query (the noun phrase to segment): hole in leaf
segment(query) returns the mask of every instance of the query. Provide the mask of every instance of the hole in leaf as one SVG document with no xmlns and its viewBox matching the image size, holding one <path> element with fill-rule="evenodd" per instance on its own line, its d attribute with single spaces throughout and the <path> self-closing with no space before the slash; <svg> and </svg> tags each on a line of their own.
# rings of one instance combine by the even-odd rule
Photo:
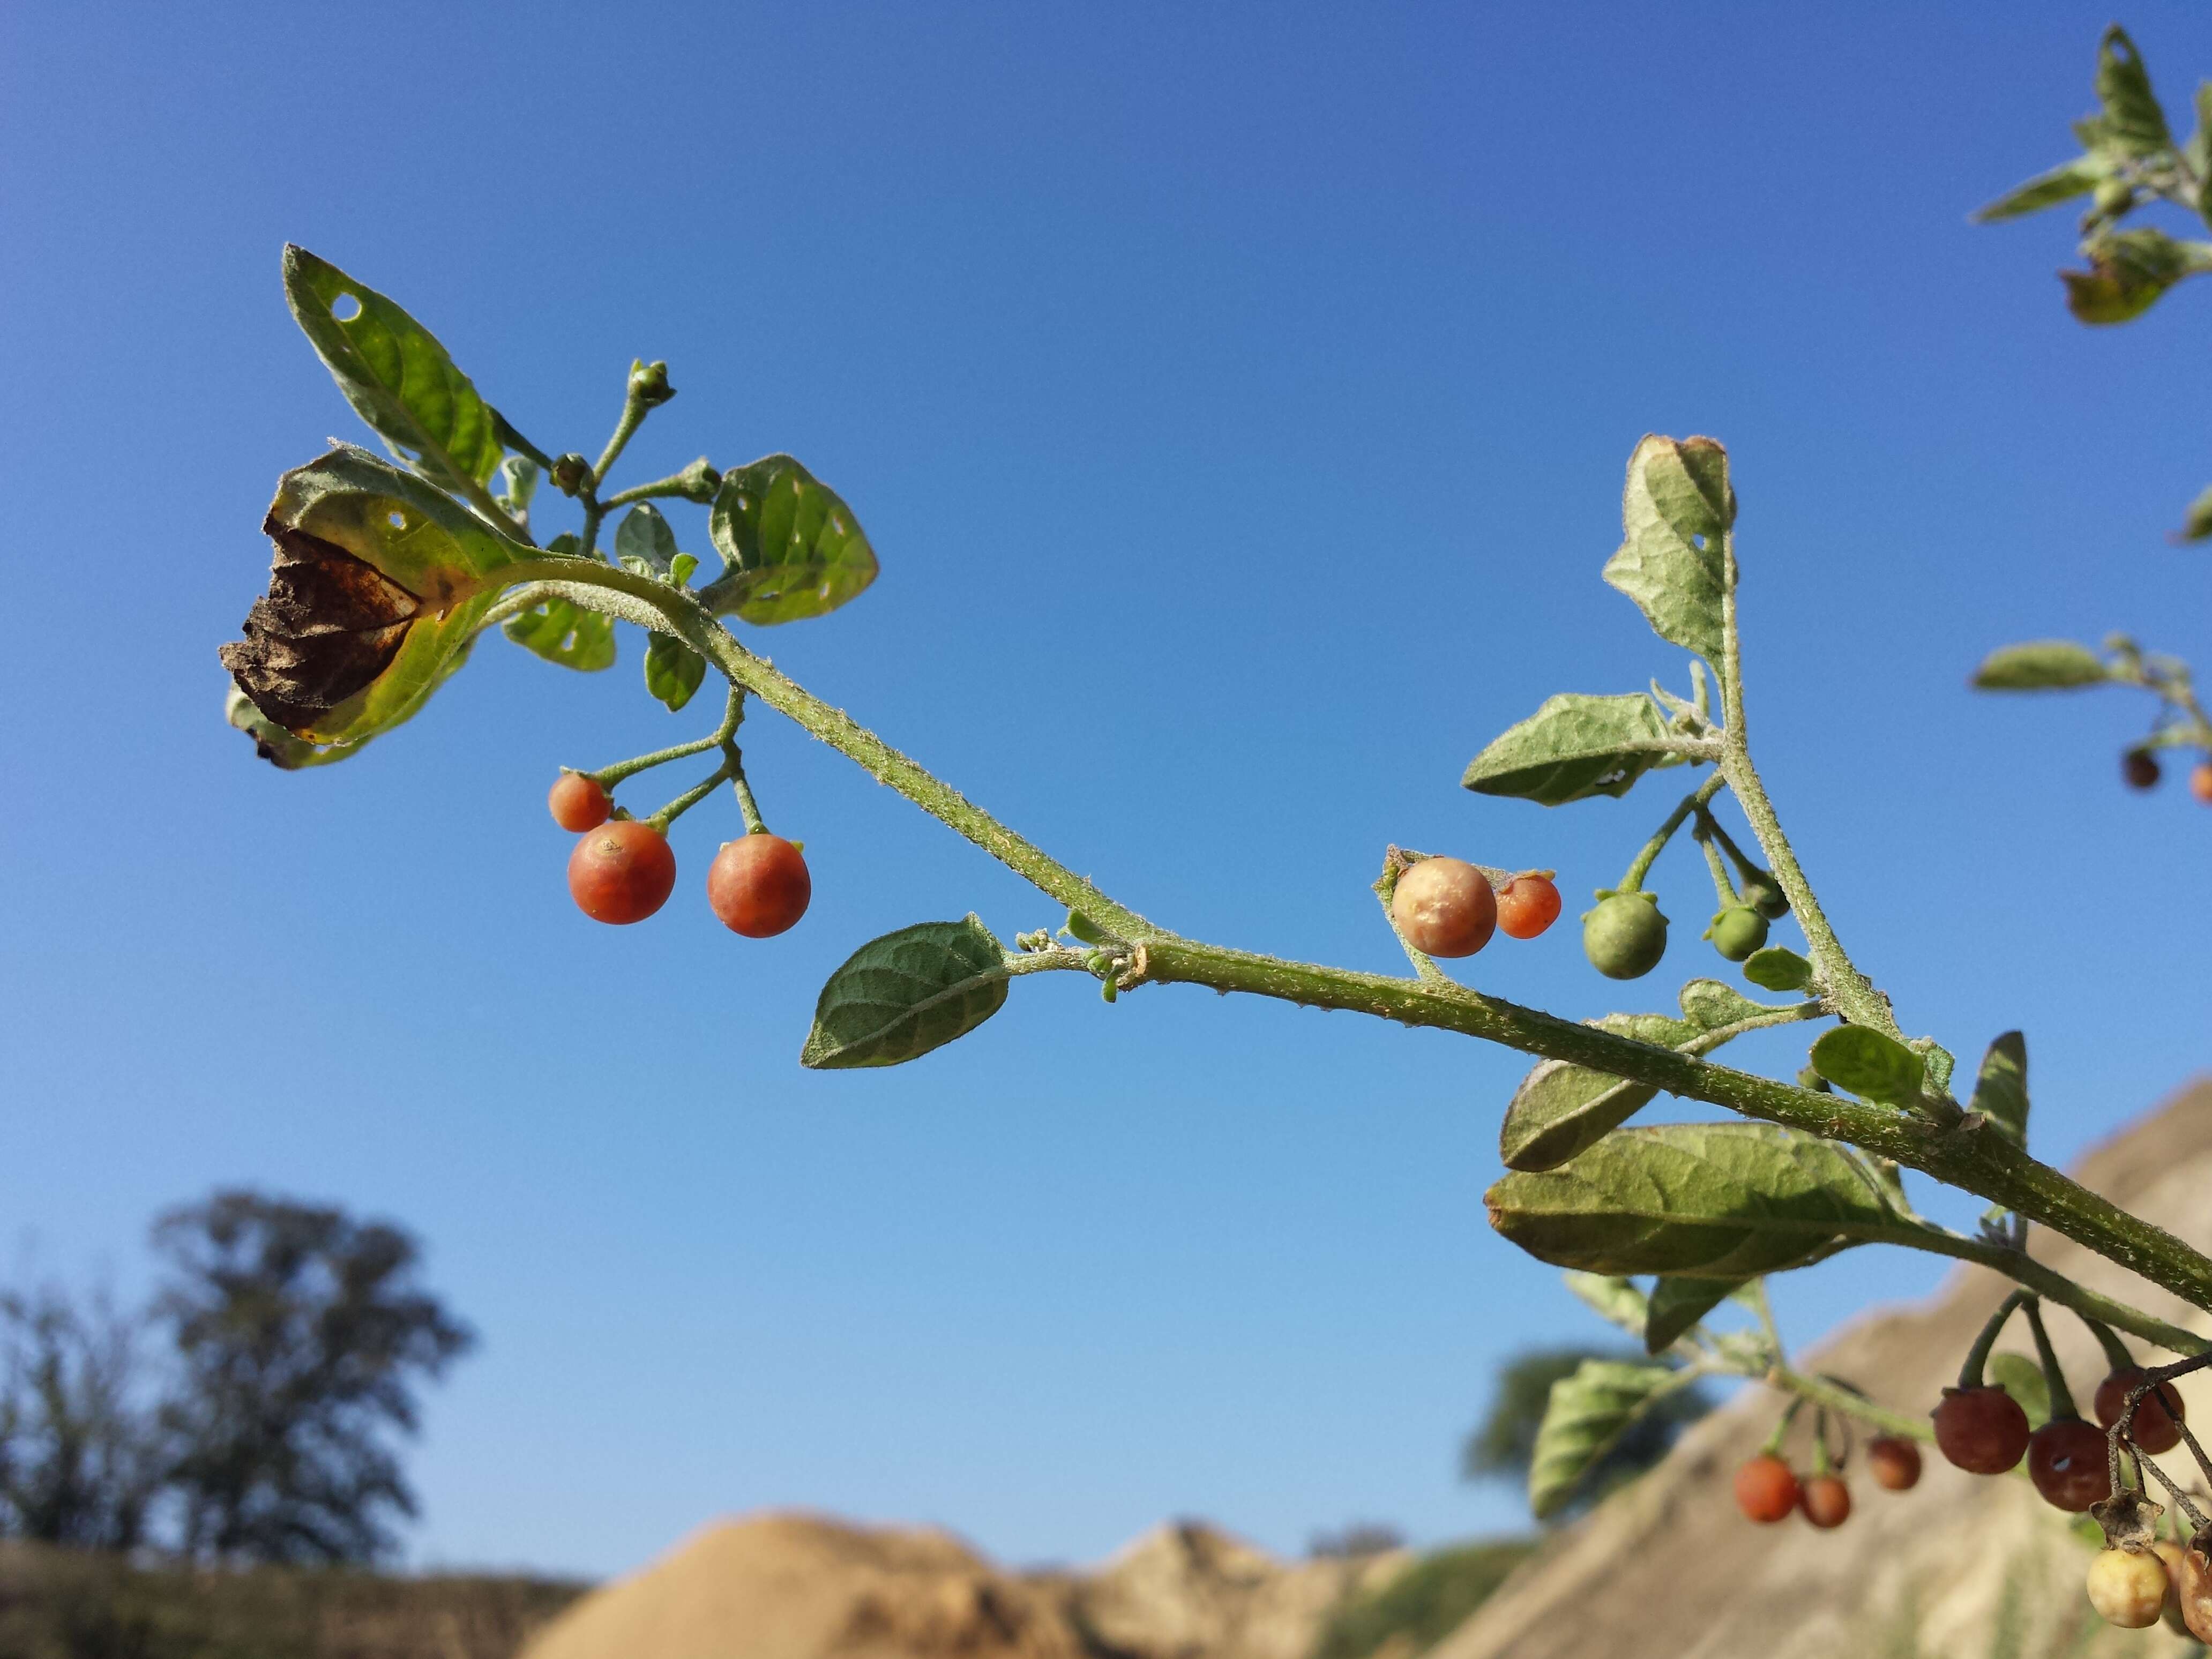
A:
<svg viewBox="0 0 2212 1659">
<path fill-rule="evenodd" d="M 1692 546 L 1700 550 L 1704 550 L 1706 546 L 1706 537 L 1702 534 L 1698 534 L 1692 538 Z"/>
<path fill-rule="evenodd" d="M 741 495 L 737 499 L 737 506 L 740 511 L 749 510 L 750 503 L 747 498 Z"/>
<path fill-rule="evenodd" d="M 361 314 L 363 307 L 357 296 L 349 293 L 343 293 L 331 302 L 331 312 L 334 319 L 341 322 L 351 321 Z"/>
<path fill-rule="evenodd" d="M 398 511 L 393 511 L 387 514 L 387 522 L 393 530 L 404 530 L 406 526 L 406 519 L 404 514 Z"/>
</svg>

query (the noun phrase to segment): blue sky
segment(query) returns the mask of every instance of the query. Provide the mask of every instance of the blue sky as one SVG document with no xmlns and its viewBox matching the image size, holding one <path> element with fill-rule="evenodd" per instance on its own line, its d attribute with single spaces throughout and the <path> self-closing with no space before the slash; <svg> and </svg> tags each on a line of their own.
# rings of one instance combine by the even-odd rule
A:
<svg viewBox="0 0 2212 1659">
<path fill-rule="evenodd" d="M 2186 289 L 2129 329 L 2074 325 L 2051 273 L 2072 252 L 2066 216 L 1974 230 L 1971 207 L 2069 153 L 2105 11 L 2070 6 L 1789 9 L 866 6 L 224 8 L 26 4 L 0 15 L 0 424 L 18 619 L 0 667 L 14 808 L 0 823 L 0 1230 L 19 1271 L 139 1286 L 148 1217 L 219 1182 L 256 1182 L 404 1219 L 483 1346 L 429 1402 L 413 1559 L 619 1571 L 715 1513 L 779 1503 L 953 1526 L 1009 1559 L 1090 1559 L 1168 1515 L 1206 1515 L 1279 1549 L 1357 1516 L 1436 1540 L 1515 1524 L 1517 1495 L 1457 1485 L 1455 1451 L 1505 1352 L 1596 1333 L 1551 1273 L 1487 1234 L 1480 1204 L 1519 1059 L 1461 1040 L 1169 988 L 1104 1006 L 1079 981 L 1032 979 L 977 1036 L 904 1070 L 824 1076 L 795 1064 L 817 987 L 860 940 L 973 908 L 1005 936 L 1058 918 L 1014 877 L 769 714 L 745 734 L 770 822 L 808 843 L 814 908 L 782 939 L 738 941 L 698 901 L 718 808 L 678 826 L 678 898 L 648 926 L 602 929 L 572 909 L 543 794 L 558 764 L 598 764 L 706 729 L 647 700 L 634 637 L 610 674 L 572 677 L 495 641 L 410 728 L 341 768 L 280 775 L 222 725 L 216 651 L 264 584 L 260 518 L 278 471 L 360 430 L 282 307 L 278 248 L 296 240 L 401 301 L 539 443 L 596 450 L 633 356 L 665 357 L 680 394 L 633 445 L 627 477 L 789 449 L 847 496 L 882 554 L 882 580 L 836 617 L 764 638 L 778 663 L 1149 915 L 1194 937 L 1375 969 L 1394 959 L 1367 886 L 1387 842 L 1559 871 L 1571 902 L 1616 878 L 1666 794 L 1550 811 L 1460 791 L 1466 758 L 1553 690 L 1630 691 L 1682 665 L 1596 574 L 1616 543 L 1621 466 L 1643 431 L 1714 434 L 1735 457 L 1755 743 L 1815 883 L 1905 1020 L 1970 1056 L 2008 1025 L 2029 1031 L 2043 1152 L 2067 1158 L 2204 1067 L 2212 814 L 2118 787 L 2115 757 L 2148 712 L 2118 693 L 2038 702 L 1977 699 L 1964 677 L 1994 643 L 2117 627 L 2212 660 L 2212 555 L 2164 539 L 2212 464 L 2191 380 L 2210 301 Z M 1576 1016 L 1651 1005 L 1715 962 L 1693 937 L 1710 896 L 1686 847 L 1658 866 L 1676 945 L 1628 1001 L 1582 964 L 1572 927 L 1474 959 L 1473 983 Z M 1935 1282 L 1934 1263 L 1863 1251 L 1777 1289 L 1792 1335 Z M 2144 3 L 2127 15 L 2177 119 L 2212 45 L 2195 8 Z M 1742 1057 L 1794 1070 L 1783 1040 Z"/>
</svg>

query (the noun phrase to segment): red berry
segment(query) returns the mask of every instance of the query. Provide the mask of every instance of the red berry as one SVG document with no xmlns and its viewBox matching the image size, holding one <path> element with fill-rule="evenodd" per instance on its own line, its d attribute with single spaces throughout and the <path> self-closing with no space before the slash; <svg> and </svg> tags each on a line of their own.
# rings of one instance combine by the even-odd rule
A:
<svg viewBox="0 0 2212 1659">
<path fill-rule="evenodd" d="M 581 836 L 568 862 L 568 884 L 573 897 L 580 908 L 594 920 L 617 925 L 633 924 L 657 912 L 672 891 L 676 873 L 675 857 L 665 836 L 645 822 L 626 819 L 614 821 Z"/>
<path fill-rule="evenodd" d="M 1498 921 L 1496 896 L 1487 878 L 1474 866 L 1456 859 L 1436 856 L 1414 864 L 1397 878 L 1390 913 L 1400 933 L 1413 947 L 1431 957 L 1462 957 L 1475 954 L 1487 944 Z"/>
<path fill-rule="evenodd" d="M 811 898 L 811 878 L 799 848 L 780 837 L 763 833 L 748 835 L 722 845 L 708 871 L 707 886 L 710 906 L 725 925 L 744 937 L 760 939 L 778 935 L 793 927 L 805 914 Z"/>
<path fill-rule="evenodd" d="M 2030 1476 L 2045 1500 L 2059 1509 L 2073 1512 L 2083 1511 L 2111 1493 L 2108 1450 L 2106 1433 L 2080 1419 L 2055 1419 L 2033 1434 L 2027 1455 Z"/>
<path fill-rule="evenodd" d="M 1922 1456 L 1917 1445 L 1912 1440 L 1897 1436 L 1881 1436 L 1869 1442 L 1866 1455 L 1868 1466 L 1877 1484 L 1888 1491 L 1909 1491 L 1917 1485 L 1922 1472 Z"/>
<path fill-rule="evenodd" d="M 1851 1504 L 1849 1488 L 1839 1477 L 1831 1474 L 1814 1475 L 1803 1484 L 1800 1503 L 1807 1521 L 1818 1528 L 1829 1529 L 1841 1526 L 1850 1516 Z"/>
<path fill-rule="evenodd" d="M 2138 790 L 2146 790 L 2154 787 L 2160 781 L 2161 769 L 2155 756 L 2145 750 L 2128 750 L 2123 755 L 2123 775 L 2127 786 Z"/>
<path fill-rule="evenodd" d="M 1507 935 L 1516 939 L 1531 939 L 1543 933 L 1561 914 L 1562 900 L 1553 881 L 1540 875 L 1523 875 L 1514 878 L 1496 897 L 1497 925 Z"/>
<path fill-rule="evenodd" d="M 2192 769 L 2189 785 L 2191 794 L 2199 803 L 2212 806 L 2212 761 L 2204 761 Z"/>
<path fill-rule="evenodd" d="M 1947 1389 L 1933 1415 L 1936 1444 L 1948 1461 L 1967 1472 L 1981 1474 L 2001 1474 L 2018 1465 L 2027 1450 L 2032 1435 L 2025 1412 L 2000 1385 L 1987 1385 L 1969 1390 Z"/>
<path fill-rule="evenodd" d="M 563 772 L 549 791 L 548 805 L 554 821 L 563 830 L 580 834 L 607 822 L 612 807 L 605 788 L 593 777 L 574 772 Z"/>
<path fill-rule="evenodd" d="M 2134 1440 L 2143 1451 L 2155 1455 L 2169 1451 L 2181 1441 L 2179 1424 L 2186 1416 L 2182 1400 L 2171 1383 L 2162 1382 L 2139 1402 L 2130 1428 Z M 2118 1419 L 2129 1393 L 2148 1380 L 2142 1368 L 2133 1367 L 2110 1373 L 2095 1391 L 2094 1408 L 2099 1422 L 2108 1430 Z"/>
<path fill-rule="evenodd" d="M 1796 1476 L 1782 1459 L 1771 1454 L 1760 1454 L 1744 1463 L 1735 1475 L 1734 1488 L 1737 1505 L 1747 1519 L 1765 1525 L 1783 1521 L 1798 1507 L 1801 1489 Z"/>
</svg>

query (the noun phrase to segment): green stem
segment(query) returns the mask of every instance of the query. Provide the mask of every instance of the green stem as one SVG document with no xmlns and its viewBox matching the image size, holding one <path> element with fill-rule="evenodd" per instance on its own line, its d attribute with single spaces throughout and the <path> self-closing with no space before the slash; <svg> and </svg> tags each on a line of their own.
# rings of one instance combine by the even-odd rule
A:
<svg viewBox="0 0 2212 1659">
<path fill-rule="evenodd" d="M 1745 714 L 1736 595 L 1737 569 L 1731 531 L 1719 535 L 1723 562 L 1723 660 L 1718 666 L 1723 711 L 1723 757 L 1719 769 L 1732 790 L 1804 933 L 1811 958 L 1838 1012 L 1850 1021 L 1904 1041 L 1887 1001 L 1848 957 L 1807 880 L 1751 759 Z"/>
<path fill-rule="evenodd" d="M 690 499 L 691 482 L 682 473 L 661 479 L 634 486 L 605 497 L 600 504 L 605 512 L 649 499 L 672 497 Z"/>
<path fill-rule="evenodd" d="M 726 761 L 715 772 L 667 804 L 647 821 L 652 827 L 664 834 L 673 821 L 717 789 L 730 775 L 729 763 Z"/>
<path fill-rule="evenodd" d="M 1382 872 L 1372 885 L 1384 912 L 1387 922 L 1417 975 L 1423 981 L 1443 984 L 1454 983 L 1432 959 L 1413 945 L 1398 927 L 1393 908 L 1396 883 L 1411 863 L 1419 860 L 1407 860 L 1398 848 L 1393 847 L 1386 856 Z"/>
<path fill-rule="evenodd" d="M 2028 1298 L 2027 1291 L 2016 1291 L 2009 1293 L 1982 1326 L 1962 1362 L 1958 1388 L 1960 1392 L 1970 1392 L 1985 1386 L 1985 1366 L 1995 1341 L 2011 1316 Z"/>
<path fill-rule="evenodd" d="M 1701 833 L 1697 837 L 1708 863 L 1716 890 L 1718 907 L 1723 911 L 1740 903 L 1740 896 L 1729 877 L 1722 857 L 1711 836 Z M 1700 828 L 1711 821 L 1701 817 Z"/>
<path fill-rule="evenodd" d="M 1881 1407 L 1856 1393 L 1828 1381 L 1778 1365 L 1763 1376 L 1768 1385 L 1796 1395 L 1801 1400 L 1839 1414 L 1856 1418 L 1884 1433 L 1931 1443 L 1934 1437 L 1932 1425 L 1926 1418 L 1908 1416 Z"/>
<path fill-rule="evenodd" d="M 586 557 L 596 557 L 596 538 L 604 518 L 605 509 L 587 487 L 580 497 L 583 516 L 578 536 L 578 553 Z"/>
<path fill-rule="evenodd" d="M 616 428 L 593 467 L 589 483 L 594 489 L 603 481 L 635 432 L 642 423 L 651 406 L 641 399 L 634 389 L 626 392 L 623 406 Z"/>
<path fill-rule="evenodd" d="M 836 708 L 815 697 L 740 645 L 690 594 L 611 565 L 544 556 L 502 568 L 502 580 L 544 582 L 556 596 L 680 637 L 738 684 L 1009 866 L 1048 896 L 1136 947 L 1122 989 L 1152 980 L 1195 984 L 1462 1033 L 1542 1057 L 1559 1059 L 1864 1149 L 2011 1209 L 2205 1310 L 2212 1310 L 2212 1259 L 2031 1158 L 1998 1132 L 1963 1118 L 1936 1120 L 1768 1079 L 1553 1016 L 1462 987 L 1302 963 L 1179 939 L 1107 896 Z M 2085 1310 L 2145 1339 L 2194 1352 L 2203 1340 L 2083 1292 Z M 1972 1241 L 1956 1241 L 1942 1253 L 1962 1256 Z"/>
<path fill-rule="evenodd" d="M 742 719 L 744 689 L 732 684 L 723 721 L 714 732 L 703 738 L 683 744 L 605 767 L 588 775 L 608 788 L 643 770 L 728 745 Z"/>
<path fill-rule="evenodd" d="M 2120 1341 L 2116 1333 L 2101 1321 L 2077 1310 L 2077 1314 L 2097 1340 L 2105 1354 L 2109 1369 L 2115 1372 L 2134 1369 L 2136 1364 L 2135 1358 Z"/>
<path fill-rule="evenodd" d="M 1899 1237 L 1889 1241 L 1990 1268 L 2008 1278 L 2039 1297 L 2067 1307 L 2081 1316 L 2124 1329 L 2170 1352 L 2191 1355 L 2212 1346 L 2207 1339 L 2086 1288 L 2021 1252 L 1924 1224 L 1911 1237 Z"/>
<path fill-rule="evenodd" d="M 1617 890 L 1626 892 L 1640 891 L 1643 880 L 1664 848 L 1691 814 L 1702 809 L 1727 782 L 1725 776 L 1717 769 L 1695 790 L 1681 800 L 1637 854 Z"/>
<path fill-rule="evenodd" d="M 765 834 L 769 832 L 744 769 L 740 751 L 732 744 L 726 746 L 730 778 L 747 834 Z"/>
<path fill-rule="evenodd" d="M 2029 1326 L 2044 1374 L 2052 1419 L 2079 1419 L 2079 1413 L 2062 1368 L 2057 1358 L 2041 1316 L 2039 1302 L 2032 1297 L 2023 1303 L 2022 1310 Z"/>
</svg>

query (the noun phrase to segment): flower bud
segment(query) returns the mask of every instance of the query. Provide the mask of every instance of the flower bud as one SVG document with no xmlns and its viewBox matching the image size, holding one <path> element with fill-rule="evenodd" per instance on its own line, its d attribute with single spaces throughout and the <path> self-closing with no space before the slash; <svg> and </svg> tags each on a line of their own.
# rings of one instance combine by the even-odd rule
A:
<svg viewBox="0 0 2212 1659">
<path fill-rule="evenodd" d="M 665 403 L 676 395 L 675 389 L 669 386 L 666 363 L 659 360 L 646 365 L 635 361 L 629 379 L 629 394 L 645 407 L 651 408 Z"/>
</svg>

